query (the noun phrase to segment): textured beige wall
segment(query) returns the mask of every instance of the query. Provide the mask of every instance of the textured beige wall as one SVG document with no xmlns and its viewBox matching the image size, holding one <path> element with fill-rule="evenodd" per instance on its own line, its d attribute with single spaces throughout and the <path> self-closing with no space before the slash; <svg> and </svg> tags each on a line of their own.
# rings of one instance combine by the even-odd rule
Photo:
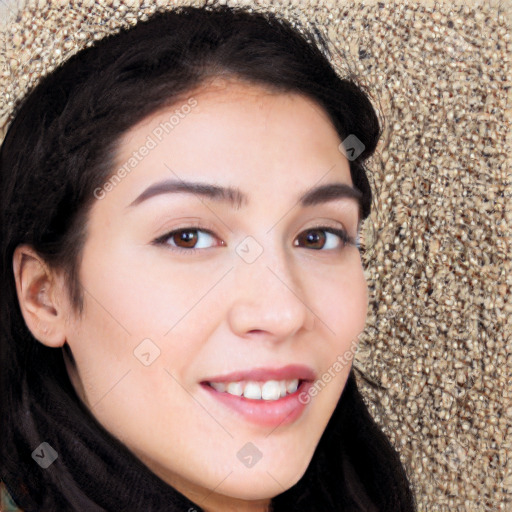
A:
<svg viewBox="0 0 512 512">
<path fill-rule="evenodd" d="M 420 511 L 512 511 L 512 263 L 512 149 L 510 124 L 512 119 L 512 2 L 382 2 L 318 2 L 271 2 L 277 12 L 296 13 L 299 18 L 316 20 L 332 38 L 340 52 L 336 62 L 342 74 L 350 66 L 368 87 L 385 121 L 385 132 L 369 170 L 375 197 L 373 213 L 365 225 L 363 260 L 372 295 L 368 320 L 355 361 L 361 387 L 370 409 L 400 452 L 416 491 Z M 50 4 L 43 0 L 28 5 L 23 16 L 3 29 L 1 42 L 0 127 L 6 123 L 15 100 L 40 74 L 85 43 L 120 23 L 134 22 L 140 12 L 152 10 L 138 0 L 122 0 L 114 11 L 111 2 L 87 0 L 78 5 L 64 0 Z M 115 21 L 100 23 L 117 11 L 122 15 Z M 259 0 L 251 5 L 264 7 L 269 4 Z M 49 28 L 60 27 L 56 37 Z"/>
</svg>

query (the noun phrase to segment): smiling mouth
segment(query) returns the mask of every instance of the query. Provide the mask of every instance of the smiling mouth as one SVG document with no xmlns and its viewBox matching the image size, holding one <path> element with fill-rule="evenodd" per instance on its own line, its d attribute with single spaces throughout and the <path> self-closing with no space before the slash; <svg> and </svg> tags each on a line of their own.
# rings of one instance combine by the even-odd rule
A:
<svg viewBox="0 0 512 512">
<path fill-rule="evenodd" d="M 281 380 L 253 381 L 255 380 L 224 382 L 210 382 L 206 381 L 201 383 L 212 388 L 217 392 L 233 396 L 246 398 L 251 400 L 276 401 L 296 393 L 298 389 L 304 381 L 303 379 L 284 379 Z"/>
<path fill-rule="evenodd" d="M 200 383 L 202 389 L 219 404 L 231 411 L 244 420 L 260 427 L 285 427 L 297 421 L 308 406 L 309 401 L 301 400 L 302 394 L 307 394 L 313 385 L 313 381 L 298 379 L 288 380 L 216 382 L 204 381 Z"/>
</svg>

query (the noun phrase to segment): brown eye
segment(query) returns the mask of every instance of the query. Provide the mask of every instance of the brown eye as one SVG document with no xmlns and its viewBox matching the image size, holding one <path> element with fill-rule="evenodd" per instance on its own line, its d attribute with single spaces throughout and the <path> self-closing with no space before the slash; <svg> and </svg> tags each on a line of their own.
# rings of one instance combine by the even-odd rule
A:
<svg viewBox="0 0 512 512">
<path fill-rule="evenodd" d="M 193 229 L 183 229 L 175 232 L 169 237 L 179 247 L 192 248 L 197 242 L 198 237 L 197 232 L 199 230 Z M 179 245 L 182 243 L 184 244 L 183 246 Z"/>
<path fill-rule="evenodd" d="M 310 230 L 305 232 L 299 236 L 299 240 L 303 241 L 305 244 L 309 244 L 310 248 L 317 249 L 321 249 L 325 243 L 326 237 L 325 232 L 320 229 Z"/>
<path fill-rule="evenodd" d="M 317 228 L 312 228 L 305 231 L 299 235 L 298 240 L 304 244 L 305 244 L 306 248 L 310 248 L 316 250 L 320 250 L 327 246 L 327 249 L 332 249 L 343 248 L 352 242 L 352 240 L 344 230 L 335 228 L 325 227 L 315 227 Z M 340 241 L 341 239 L 341 244 L 335 240 L 337 236 Z"/>
<path fill-rule="evenodd" d="M 172 250 L 177 252 L 190 253 L 213 247 L 205 238 L 217 238 L 212 231 L 193 226 L 189 226 L 171 231 L 160 237 L 152 242 L 156 245 L 163 245 Z M 294 243 L 295 246 L 301 246 L 318 251 L 323 249 L 328 250 L 340 250 L 349 245 L 356 245 L 356 241 L 351 238 L 343 229 L 320 226 L 306 230 L 301 233 L 297 239 L 298 243 Z M 224 247 L 225 243 L 221 239 L 217 245 Z"/>
<path fill-rule="evenodd" d="M 208 238 L 215 239 L 215 235 L 211 231 L 192 226 L 171 231 L 155 240 L 153 243 L 157 245 L 164 245 L 178 252 L 182 251 L 188 253 L 203 249 L 207 249 L 214 246 L 208 240 Z M 217 245 L 225 245 L 222 241 Z"/>
</svg>

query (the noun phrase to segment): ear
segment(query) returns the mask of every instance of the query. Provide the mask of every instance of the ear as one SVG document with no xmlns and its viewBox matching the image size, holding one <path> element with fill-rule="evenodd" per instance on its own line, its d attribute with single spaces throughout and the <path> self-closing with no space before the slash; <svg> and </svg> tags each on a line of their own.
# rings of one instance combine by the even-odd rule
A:
<svg viewBox="0 0 512 512">
<path fill-rule="evenodd" d="M 13 257 L 13 268 L 18 299 L 23 317 L 27 326 L 35 338 L 45 345 L 56 348 L 62 346 L 66 342 L 65 327 L 66 312 L 65 307 L 66 302 L 62 294 L 63 288 L 61 280 L 48 266 L 44 260 L 29 245 L 20 245 L 15 249 Z"/>
</svg>

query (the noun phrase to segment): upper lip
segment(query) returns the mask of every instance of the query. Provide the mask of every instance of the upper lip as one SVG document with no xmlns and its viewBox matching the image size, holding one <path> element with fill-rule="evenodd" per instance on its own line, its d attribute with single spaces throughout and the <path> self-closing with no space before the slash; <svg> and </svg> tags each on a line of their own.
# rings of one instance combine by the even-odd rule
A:
<svg viewBox="0 0 512 512">
<path fill-rule="evenodd" d="M 226 382 L 249 381 L 289 380 L 296 379 L 308 381 L 315 381 L 315 373 L 310 367 L 303 365 L 297 365 L 293 364 L 278 368 L 270 368 L 260 367 L 247 370 L 237 371 L 217 376 L 207 378 L 202 382 Z"/>
</svg>

